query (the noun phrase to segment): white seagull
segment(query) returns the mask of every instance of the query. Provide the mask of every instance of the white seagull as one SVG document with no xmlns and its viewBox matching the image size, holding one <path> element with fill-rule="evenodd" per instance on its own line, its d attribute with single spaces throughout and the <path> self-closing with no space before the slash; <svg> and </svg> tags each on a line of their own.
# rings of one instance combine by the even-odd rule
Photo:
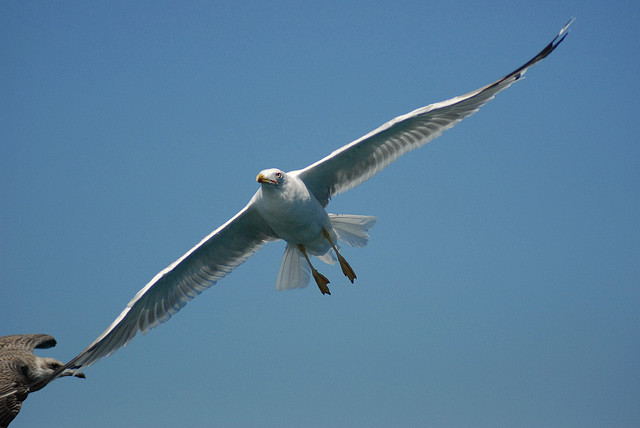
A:
<svg viewBox="0 0 640 428">
<path fill-rule="evenodd" d="M 277 169 L 265 169 L 257 175 L 259 189 L 244 208 L 222 226 L 215 230 L 180 258 L 158 274 L 138 292 L 114 322 L 85 350 L 67 364 L 64 368 L 78 368 L 89 365 L 125 346 L 140 331 L 144 332 L 167 320 L 190 300 L 228 274 L 252 255 L 267 242 L 283 239 L 287 243 L 276 285 L 277 289 L 288 289 L 306 286 L 312 275 L 322 294 L 329 294 L 328 279 L 313 267 L 309 255 L 317 256 L 327 263 L 338 261 L 344 273 L 352 283 L 357 276 L 338 250 L 337 239 L 359 248 L 367 244 L 367 232 L 377 220 L 372 216 L 332 215 L 325 211 L 331 197 L 359 185 L 408 152 L 424 145 L 474 112 L 522 77 L 529 68 L 548 56 L 565 39 L 572 18 L 546 47 L 525 64 L 506 76 L 484 87 L 449 100 L 429 105 L 395 118 L 355 141 L 348 144 L 304 169 L 287 172 Z"/>
</svg>

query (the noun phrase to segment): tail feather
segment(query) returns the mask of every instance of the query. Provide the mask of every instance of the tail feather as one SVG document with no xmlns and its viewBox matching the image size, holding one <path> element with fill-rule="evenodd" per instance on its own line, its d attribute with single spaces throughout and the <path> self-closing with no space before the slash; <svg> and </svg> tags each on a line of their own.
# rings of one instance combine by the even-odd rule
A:
<svg viewBox="0 0 640 428">
<path fill-rule="evenodd" d="M 303 288 L 307 286 L 310 280 L 311 274 L 311 269 L 304 257 L 296 245 L 287 243 L 281 265 L 276 284 L 276 290 L 287 290 L 297 288 Z M 329 214 L 331 224 L 337 235 L 338 239 L 354 247 L 363 247 L 367 245 L 369 237 L 367 233 L 376 223 L 377 218 L 372 216 L 352 215 L 341 215 Z M 333 264 L 337 261 L 332 250 L 330 250 L 325 254 L 316 256 L 326 263 Z"/>
<path fill-rule="evenodd" d="M 374 227 L 377 221 L 377 218 L 373 216 L 355 215 L 343 215 L 329 214 L 330 221 L 340 240 L 354 247 L 363 247 L 367 245 L 369 238 L 367 231 Z"/>
<path fill-rule="evenodd" d="M 331 265 L 336 264 L 337 260 L 337 259 L 332 249 L 330 249 L 324 254 L 320 255 L 316 255 L 320 260 L 327 264 Z M 336 247 L 339 251 L 340 247 L 341 246 L 337 245 L 336 246 Z"/>
<path fill-rule="evenodd" d="M 276 283 L 276 290 L 287 290 L 297 288 L 303 288 L 307 286 L 309 282 L 311 273 L 310 268 L 302 254 L 296 246 L 291 244 L 287 244 Z"/>
</svg>

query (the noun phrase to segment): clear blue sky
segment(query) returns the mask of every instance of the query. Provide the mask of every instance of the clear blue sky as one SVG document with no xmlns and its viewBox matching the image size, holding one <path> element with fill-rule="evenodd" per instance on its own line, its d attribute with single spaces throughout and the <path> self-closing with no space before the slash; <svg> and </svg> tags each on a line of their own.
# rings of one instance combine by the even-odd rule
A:
<svg viewBox="0 0 640 428">
<path fill-rule="evenodd" d="M 4 1 L 0 6 L 0 133 L 1 265 L 0 334 L 49 333 L 58 339 L 58 347 L 38 353 L 68 361 L 100 334 L 146 282 L 243 207 L 256 189 L 255 175 L 266 167 L 302 168 L 399 114 L 473 90 L 517 68 L 551 40 L 571 16 L 578 18 L 563 45 L 521 81 L 436 141 L 404 157 L 371 180 L 332 201 L 329 212 L 378 215 L 368 248 L 343 250 L 359 277 L 352 287 L 335 266 L 317 265 L 332 281 L 332 296 L 322 296 L 314 285 L 300 291 L 275 292 L 275 283 L 284 243 L 272 243 L 161 326 L 86 370 L 87 380 L 61 379 L 29 397 L 13 426 L 124 427 L 225 426 L 241 427 L 538 426 L 639 426 L 640 417 L 640 124 L 637 116 L 640 6 L 633 2 L 558 1 L 431 2 L 82 2 Z"/>
</svg>

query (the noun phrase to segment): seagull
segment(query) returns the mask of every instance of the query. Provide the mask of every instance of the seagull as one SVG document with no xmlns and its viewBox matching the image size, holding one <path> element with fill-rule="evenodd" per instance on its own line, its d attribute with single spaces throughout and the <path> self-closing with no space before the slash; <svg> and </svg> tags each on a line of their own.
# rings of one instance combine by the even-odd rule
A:
<svg viewBox="0 0 640 428">
<path fill-rule="evenodd" d="M 566 38 L 572 18 L 548 45 L 522 66 L 497 81 L 461 96 L 426 106 L 395 118 L 369 133 L 303 169 L 286 172 L 276 168 L 262 170 L 256 177 L 259 187 L 247 205 L 228 221 L 208 235 L 184 255 L 159 273 L 137 293 L 111 325 L 86 349 L 63 368 L 81 368 L 111 354 L 131 341 L 139 331 L 145 332 L 170 318 L 190 300 L 217 282 L 250 257 L 266 243 L 281 239 L 287 242 L 276 284 L 278 290 L 306 287 L 312 276 L 322 294 L 330 294 L 328 279 L 313 266 L 310 256 L 315 256 L 328 263 L 338 262 L 344 275 L 353 283 L 357 275 L 341 253 L 337 241 L 356 247 L 366 246 L 368 239 L 367 231 L 376 223 L 376 217 L 357 215 L 336 215 L 327 213 L 326 208 L 331 198 L 361 184 L 406 153 L 431 141 L 491 100 L 521 78 L 529 68 L 547 57 Z"/>
<path fill-rule="evenodd" d="M 56 345 L 55 339 L 51 336 L 44 334 L 24 334 L 0 337 L 0 428 L 6 428 L 19 412 L 23 402 L 29 394 L 42 388 L 50 381 L 56 378 L 51 376 L 56 372 L 56 377 L 71 376 L 86 378 L 82 372 L 69 368 L 65 368 L 63 363 L 53 358 L 35 356 L 33 352 L 35 348 L 41 349 L 50 348 Z"/>
</svg>

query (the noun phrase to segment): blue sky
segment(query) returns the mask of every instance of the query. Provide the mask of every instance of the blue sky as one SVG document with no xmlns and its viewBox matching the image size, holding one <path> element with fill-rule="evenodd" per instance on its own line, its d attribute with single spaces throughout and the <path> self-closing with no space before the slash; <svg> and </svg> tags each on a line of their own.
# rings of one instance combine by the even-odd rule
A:
<svg viewBox="0 0 640 428">
<path fill-rule="evenodd" d="M 167 427 L 184 425 L 249 427 L 436 426 L 632 426 L 640 423 L 640 132 L 636 111 L 640 7 L 632 2 L 341 2 L 63 2 L 5 2 L 0 4 L 1 60 L 0 135 L 0 250 L 3 279 L 0 334 L 49 333 L 58 339 L 58 347 L 38 353 L 69 361 L 103 331 L 146 282 L 243 207 L 256 189 L 255 175 L 264 168 L 296 169 L 306 166 L 399 114 L 476 89 L 517 68 L 550 41 L 572 15 L 577 18 L 566 41 L 523 80 L 434 142 L 406 156 L 363 185 L 333 199 L 329 212 L 378 215 L 368 248 L 343 250 L 359 277 L 353 287 L 334 265 L 319 269 L 332 280 L 332 296 L 322 296 L 314 285 L 300 291 L 274 291 L 284 243 L 270 244 L 217 285 L 203 293 L 169 321 L 86 370 L 87 380 L 61 379 L 29 397 L 13 426 Z"/>
</svg>

